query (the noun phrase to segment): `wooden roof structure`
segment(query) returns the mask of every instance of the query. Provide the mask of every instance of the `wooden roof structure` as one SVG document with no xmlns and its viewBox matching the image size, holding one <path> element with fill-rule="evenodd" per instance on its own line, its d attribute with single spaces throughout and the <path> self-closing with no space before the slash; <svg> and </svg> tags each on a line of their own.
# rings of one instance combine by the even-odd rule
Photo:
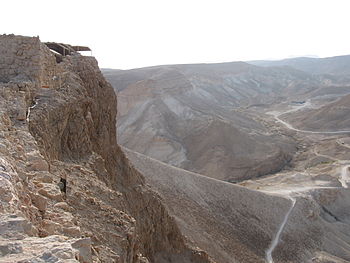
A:
<svg viewBox="0 0 350 263">
<path fill-rule="evenodd" d="M 92 51 L 89 47 L 83 46 L 72 46 L 72 48 L 76 51 Z"/>
<path fill-rule="evenodd" d="M 52 42 L 45 42 L 44 44 L 50 49 L 62 55 L 63 56 L 69 55 L 76 52 L 81 51 L 90 51 L 92 50 L 88 47 L 84 46 L 72 46 L 67 44 Z"/>
</svg>

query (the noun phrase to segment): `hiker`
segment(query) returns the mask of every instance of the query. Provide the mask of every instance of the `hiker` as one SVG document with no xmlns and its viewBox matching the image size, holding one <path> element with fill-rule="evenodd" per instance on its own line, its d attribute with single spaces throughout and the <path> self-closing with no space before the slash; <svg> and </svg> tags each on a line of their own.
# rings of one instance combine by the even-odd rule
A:
<svg viewBox="0 0 350 263">
<path fill-rule="evenodd" d="M 67 189 L 67 181 L 66 177 L 67 178 L 66 174 L 62 174 L 64 175 L 60 178 L 60 181 L 58 185 L 62 193 L 64 193 L 64 195 L 66 195 Z"/>
</svg>

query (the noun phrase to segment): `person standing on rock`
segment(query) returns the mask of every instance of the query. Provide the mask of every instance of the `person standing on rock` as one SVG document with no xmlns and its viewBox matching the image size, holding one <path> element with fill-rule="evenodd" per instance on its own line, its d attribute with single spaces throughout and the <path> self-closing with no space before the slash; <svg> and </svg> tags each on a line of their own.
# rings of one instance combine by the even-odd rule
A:
<svg viewBox="0 0 350 263">
<path fill-rule="evenodd" d="M 66 198 L 67 188 L 67 176 L 65 173 L 61 176 L 60 181 L 58 185 L 61 191 L 64 195 Z"/>
</svg>

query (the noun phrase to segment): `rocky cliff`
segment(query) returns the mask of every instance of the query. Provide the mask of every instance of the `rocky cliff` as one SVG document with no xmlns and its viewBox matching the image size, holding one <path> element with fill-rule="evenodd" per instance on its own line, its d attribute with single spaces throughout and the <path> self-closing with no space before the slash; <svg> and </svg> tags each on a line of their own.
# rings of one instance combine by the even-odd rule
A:
<svg viewBox="0 0 350 263">
<path fill-rule="evenodd" d="M 86 57 L 76 53 L 66 56 L 58 63 L 53 52 L 37 38 L 3 35 L 0 39 L 0 237 L 0 262 L 114 262 L 211 262 L 205 252 L 190 247 L 181 233 L 173 218 L 168 213 L 159 196 L 145 185 L 143 176 L 132 167 L 117 144 L 116 133 L 116 99 L 112 87 L 105 81 L 94 58 Z M 67 188 L 63 189 L 65 180 Z"/>
</svg>

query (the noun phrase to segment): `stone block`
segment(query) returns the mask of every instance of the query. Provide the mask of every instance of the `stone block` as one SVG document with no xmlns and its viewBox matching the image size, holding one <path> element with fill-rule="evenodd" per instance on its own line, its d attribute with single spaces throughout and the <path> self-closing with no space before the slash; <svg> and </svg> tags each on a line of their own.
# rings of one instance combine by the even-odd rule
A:
<svg viewBox="0 0 350 263">
<path fill-rule="evenodd" d="M 42 221 L 41 230 L 47 235 L 53 235 L 57 233 L 57 232 L 61 232 L 62 227 L 61 226 L 61 225 L 57 223 L 47 219 L 45 219 Z"/>
<path fill-rule="evenodd" d="M 91 239 L 89 238 L 83 238 L 85 239 L 80 239 L 72 243 L 72 247 L 78 250 L 79 252 L 79 261 L 84 263 L 88 263 L 92 262 L 91 245 Z"/>
<path fill-rule="evenodd" d="M 33 203 L 39 210 L 39 211 L 44 212 L 46 210 L 47 204 L 47 198 L 44 197 L 44 196 L 34 193 L 33 193 L 30 195 Z"/>
<path fill-rule="evenodd" d="M 65 202 L 59 202 L 55 204 L 54 207 L 57 208 L 67 211 L 71 211 L 73 209 Z"/>
<path fill-rule="evenodd" d="M 33 171 L 47 171 L 49 170 L 49 166 L 45 159 L 38 158 L 31 161 L 28 165 L 28 170 Z"/>
<path fill-rule="evenodd" d="M 63 201 L 63 198 L 58 186 L 54 184 L 49 184 L 43 183 L 42 186 L 43 186 L 42 188 L 38 190 L 38 193 L 50 199 L 58 201 Z"/>
<path fill-rule="evenodd" d="M 63 233 L 68 236 L 75 237 L 79 237 L 81 236 L 81 232 L 80 227 L 76 226 L 72 226 L 70 227 L 64 227 L 63 229 Z"/>
</svg>

